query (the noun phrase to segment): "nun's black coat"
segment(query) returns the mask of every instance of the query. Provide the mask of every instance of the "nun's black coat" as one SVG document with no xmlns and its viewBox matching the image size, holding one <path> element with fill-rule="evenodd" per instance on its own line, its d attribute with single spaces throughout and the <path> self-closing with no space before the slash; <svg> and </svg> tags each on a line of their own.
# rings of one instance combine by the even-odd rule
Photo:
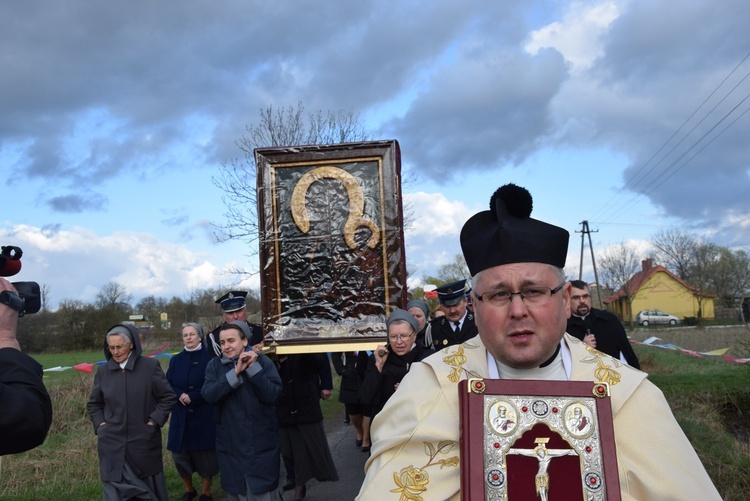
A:
<svg viewBox="0 0 750 501">
<path fill-rule="evenodd" d="M 123 369 L 114 361 L 107 347 L 106 338 L 104 351 L 107 362 L 97 369 L 87 409 L 98 437 L 99 466 L 102 482 L 120 482 L 123 476 L 123 468 L 126 458 L 137 477 L 144 478 L 163 472 L 161 427 L 165 424 L 177 399 L 158 361 L 153 358 L 143 357 L 140 341 L 136 330 L 133 326 L 125 325 L 131 333 L 134 347 Z M 157 425 L 148 425 L 149 419 Z"/>
</svg>

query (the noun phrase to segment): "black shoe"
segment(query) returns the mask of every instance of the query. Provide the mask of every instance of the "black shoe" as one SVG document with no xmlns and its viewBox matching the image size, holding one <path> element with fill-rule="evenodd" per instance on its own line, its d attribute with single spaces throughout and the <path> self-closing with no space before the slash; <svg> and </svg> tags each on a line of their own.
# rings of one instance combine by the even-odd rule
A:
<svg viewBox="0 0 750 501">
<path fill-rule="evenodd" d="M 363 442 L 363 440 L 361 439 L 356 439 L 355 442 L 355 446 L 357 447 L 361 447 Z"/>
<path fill-rule="evenodd" d="M 369 446 L 363 446 L 361 449 L 362 452 L 366 452 L 369 453 L 371 448 L 371 446 L 367 445 Z"/>
<path fill-rule="evenodd" d="M 212 496 L 203 494 L 201 494 L 199 498 L 199 501 L 213 501 L 213 500 Z"/>
<path fill-rule="evenodd" d="M 193 491 L 189 492 L 185 492 L 182 497 L 180 501 L 190 501 L 196 497 L 197 495 L 197 491 Z"/>
<path fill-rule="evenodd" d="M 282 486 L 282 490 L 285 491 L 287 491 L 295 488 L 295 484 L 293 480 L 289 480 Z"/>
<path fill-rule="evenodd" d="M 347 417 L 346 417 L 343 422 L 345 424 L 350 424 L 350 419 Z"/>
<path fill-rule="evenodd" d="M 306 495 L 307 488 L 306 485 L 304 485 L 301 490 L 301 492 L 297 492 L 296 491 L 294 500 L 297 501 L 301 501 Z"/>
</svg>

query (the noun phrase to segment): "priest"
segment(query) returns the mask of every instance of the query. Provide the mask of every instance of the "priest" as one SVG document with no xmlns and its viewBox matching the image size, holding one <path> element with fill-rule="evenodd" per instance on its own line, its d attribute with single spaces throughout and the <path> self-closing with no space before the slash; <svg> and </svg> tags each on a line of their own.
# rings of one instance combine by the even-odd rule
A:
<svg viewBox="0 0 750 501">
<path fill-rule="evenodd" d="M 565 229 L 531 218 L 532 198 L 526 189 L 510 184 L 499 188 L 490 199 L 490 209 L 473 215 L 463 227 L 460 236 L 463 253 L 472 276 L 472 298 L 479 335 L 460 344 L 447 347 L 414 366 L 372 424 L 372 454 L 366 465 L 366 476 L 357 499 L 381 501 L 397 494 L 402 499 L 460 499 L 459 404 L 457 382 L 469 378 L 600 381 L 609 384 L 622 499 L 720 499 L 718 492 L 673 415 L 661 391 L 647 379 L 647 375 L 585 345 L 565 332 L 570 309 L 571 287 L 564 274 L 569 235 Z"/>
</svg>

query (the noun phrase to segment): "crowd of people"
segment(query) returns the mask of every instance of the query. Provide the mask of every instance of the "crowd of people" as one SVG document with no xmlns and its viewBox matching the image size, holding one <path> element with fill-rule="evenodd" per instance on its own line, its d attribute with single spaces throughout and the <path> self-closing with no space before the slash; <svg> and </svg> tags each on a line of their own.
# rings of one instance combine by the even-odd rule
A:
<svg viewBox="0 0 750 501">
<path fill-rule="evenodd" d="M 183 501 L 211 501 L 213 478 L 220 473 L 222 490 L 231 500 L 280 500 L 284 490 L 294 489 L 294 500 L 305 498 L 309 480 L 337 481 L 339 477 L 324 430 L 320 401 L 330 397 L 332 388 L 331 362 L 341 378 L 339 398 L 356 433 L 354 445 L 369 454 L 371 420 L 395 392 L 412 366 L 435 352 L 423 339 L 431 314 L 423 301 L 411 301 L 406 310 L 396 309 L 386 318 L 387 343 L 371 351 L 335 353 L 330 361 L 327 354 L 298 354 L 271 358 L 263 354 L 259 327 L 247 322 L 246 293 L 234 290 L 217 299 L 225 321 L 207 335 L 200 324 L 189 322 L 180 331 L 184 349 L 171 358 L 165 374 L 156 359 L 144 357 L 138 332 L 131 324 L 114 325 L 103 338 L 106 363 L 96 373 L 87 408 L 98 440 L 100 474 L 104 499 L 168 499 L 163 466 L 161 428 L 170 420 L 167 443 L 175 467 L 184 485 Z M 286 471 L 286 482 L 281 486 L 280 462 Z M 196 473 L 200 482 L 199 489 L 194 482 Z"/>
<path fill-rule="evenodd" d="M 171 358 L 165 374 L 156 359 L 144 357 L 138 332 L 132 325 L 115 325 L 105 334 L 104 349 L 106 363 L 96 373 L 87 409 L 97 436 L 100 474 L 104 500 L 149 499 L 163 501 L 168 499 L 163 466 L 161 429 L 171 416 L 167 442 L 176 470 L 184 484 L 183 501 L 211 501 L 213 478 L 220 473 L 222 490 L 230 499 L 240 501 L 276 501 L 282 499 L 282 489 L 295 488 L 295 501 L 305 498 L 308 480 L 337 481 L 338 475 L 324 431 L 320 400 L 332 396 L 332 381 L 329 357 L 323 354 L 309 354 L 270 358 L 262 353 L 263 342 L 259 326 L 247 322 L 246 292 L 231 291 L 215 301 L 221 306 L 224 322 L 206 336 L 200 323 L 184 324 L 181 333 L 184 349 Z M 287 472 L 287 483 L 280 487 L 281 460 Z M 200 480 L 200 493 L 193 482 L 196 472 Z"/>
<path fill-rule="evenodd" d="M 459 499 L 465 466 L 457 448 L 461 437 L 457 383 L 468 378 L 605 382 L 610 392 L 620 494 L 623 499 L 720 499 L 717 491 L 660 392 L 646 377 L 619 321 L 610 313 L 592 307 L 588 283 L 567 280 L 563 271 L 569 236 L 566 230 L 530 217 L 532 197 L 524 188 L 506 184 L 493 195 L 489 209 L 471 217 L 461 231 L 461 246 L 472 278 L 437 287 L 440 308 L 433 313 L 422 300 L 410 300 L 404 309 L 392 309 L 386 320 L 387 342 L 368 352 L 318 353 L 270 357 L 263 354 L 262 329 L 248 322 L 244 292 L 232 291 L 218 299 L 225 321 L 206 336 L 198 323 L 184 324 L 181 334 L 185 349 L 171 358 L 165 374 L 156 359 L 144 357 L 138 332 L 132 325 L 116 324 L 104 336 L 105 363 L 97 370 L 87 407 L 98 443 L 103 500 L 168 499 L 163 463 L 161 429 L 171 417 L 167 445 L 185 489 L 182 500 L 210 501 L 213 478 L 220 473 L 222 490 L 233 500 L 278 501 L 284 490 L 294 489 L 294 500 L 305 498 L 309 480 L 334 481 L 340 479 L 326 437 L 320 403 L 332 395 L 331 362 L 341 378 L 339 397 L 345 408 L 345 419 L 355 429 L 354 446 L 369 454 L 358 500 L 380 499 L 389 493 L 402 493 L 402 499 Z M 17 412 L 7 416 L 34 447 L 45 438 L 52 412 L 37 367 L 20 357 L 20 349 L 8 341 L 12 316 L 0 304 L 0 365 L 11 359 L 25 369 L 23 377 L 34 398 L 18 399 L 18 405 L 39 407 L 40 422 L 19 423 Z M 532 449 L 514 448 L 511 453 L 537 458 L 536 493 L 544 500 L 549 496 L 549 461 L 563 455 L 573 455 L 572 449 L 546 449 L 546 439 Z M 503 405 L 491 423 L 502 433 L 516 424 L 516 417 Z M 3 441 L 0 455 L 30 448 Z M 579 406 L 573 417 L 583 427 L 592 425 Z M 282 487 L 280 479 L 282 461 L 288 477 Z M 200 494 L 193 481 L 196 472 L 201 481 Z M 0 287 L 8 291 L 10 284 L 0 278 Z"/>
</svg>

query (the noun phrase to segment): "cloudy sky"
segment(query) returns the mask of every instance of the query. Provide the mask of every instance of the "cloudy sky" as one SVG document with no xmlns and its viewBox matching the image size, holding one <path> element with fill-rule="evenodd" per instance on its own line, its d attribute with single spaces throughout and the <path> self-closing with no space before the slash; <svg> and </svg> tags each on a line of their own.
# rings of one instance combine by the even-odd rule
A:
<svg viewBox="0 0 750 501">
<path fill-rule="evenodd" d="M 232 267 L 257 268 L 257 259 L 242 242 L 217 243 L 212 223 L 225 223 L 221 191 L 211 183 L 220 166 L 242 155 L 235 143 L 265 108 L 303 105 L 308 110 L 350 110 L 360 114 L 375 138 L 399 140 L 404 171 L 414 179 L 404 191 L 415 211 L 414 226 L 406 238 L 411 285 L 459 253 L 458 234 L 467 217 L 485 208 L 493 189 L 509 181 L 528 187 L 535 199 L 534 217 L 563 226 L 571 232 L 569 270 L 578 269 L 581 221 L 590 221 L 595 250 L 624 241 L 644 241 L 663 227 L 694 231 L 724 246 L 749 248 L 750 236 L 750 114 L 750 29 L 750 3 L 744 0 L 675 2 L 670 0 L 561 1 L 291 1 L 19 2 L 0 0 L 0 162 L 3 174 L 0 244 L 24 248 L 24 270 L 14 278 L 48 284 L 52 308 L 63 298 L 90 301 L 105 283 L 117 280 L 137 299 L 148 294 L 185 297 L 196 289 L 231 284 L 238 279 L 222 271 Z M 258 288 L 257 274 L 238 286 Z"/>
</svg>

